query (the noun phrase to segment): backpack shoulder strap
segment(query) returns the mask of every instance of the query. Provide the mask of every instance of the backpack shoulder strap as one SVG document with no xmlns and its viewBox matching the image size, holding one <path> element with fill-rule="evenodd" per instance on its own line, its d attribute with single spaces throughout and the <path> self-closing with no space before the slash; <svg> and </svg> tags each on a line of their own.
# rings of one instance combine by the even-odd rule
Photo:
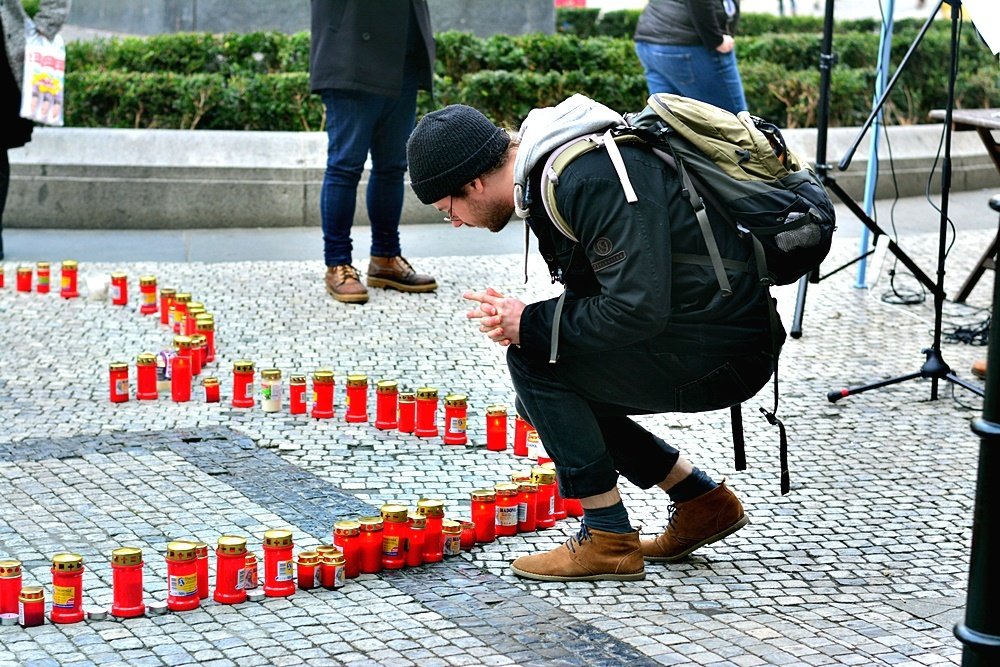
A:
<svg viewBox="0 0 1000 667">
<path fill-rule="evenodd" d="M 569 164 L 582 155 L 602 146 L 606 149 L 618 176 L 627 202 L 634 203 L 638 198 L 631 184 L 618 144 L 640 142 L 641 138 L 628 134 L 616 134 L 610 129 L 602 134 L 592 134 L 575 138 L 551 152 L 543 168 L 541 186 L 540 190 L 545 211 L 556 227 L 562 234 L 571 240 L 579 241 L 572 229 L 558 209 L 556 197 L 556 187 L 562 174 Z"/>
</svg>

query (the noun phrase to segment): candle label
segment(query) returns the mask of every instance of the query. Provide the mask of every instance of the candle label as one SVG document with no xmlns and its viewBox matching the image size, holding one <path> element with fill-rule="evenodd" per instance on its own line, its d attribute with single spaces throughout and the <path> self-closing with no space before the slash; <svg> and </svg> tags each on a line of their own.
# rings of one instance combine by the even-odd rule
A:
<svg viewBox="0 0 1000 667">
<path fill-rule="evenodd" d="M 319 565 L 314 568 L 313 583 L 313 587 L 322 587 L 322 576 L 321 569 Z"/>
<path fill-rule="evenodd" d="M 75 587 L 59 586 L 53 586 L 53 607 L 68 609 L 73 609 L 75 606 Z"/>
<path fill-rule="evenodd" d="M 270 400 L 281 401 L 282 386 L 276 383 L 274 384 L 267 383 L 261 385 L 261 396 L 263 400 Z"/>
<path fill-rule="evenodd" d="M 334 568 L 334 588 L 339 588 L 345 585 L 345 568 L 337 564 Z"/>
<path fill-rule="evenodd" d="M 518 517 L 518 506 L 496 506 L 496 524 L 500 526 L 516 526 Z"/>
<path fill-rule="evenodd" d="M 401 551 L 400 546 L 400 540 L 398 536 L 384 536 L 382 543 L 383 556 L 390 556 L 394 557 L 400 555 Z"/>
<path fill-rule="evenodd" d="M 156 304 L 156 294 L 154 290 L 149 292 L 144 292 L 142 296 L 144 304 L 148 305 L 152 305 Z"/>
<path fill-rule="evenodd" d="M 250 583 L 250 569 L 244 568 L 237 571 L 237 578 L 235 588 L 238 590 L 246 590 L 251 588 Z"/>
<path fill-rule="evenodd" d="M 549 501 L 549 513 L 550 515 L 554 514 L 555 510 L 555 501 L 554 496 L 550 496 Z"/>
<path fill-rule="evenodd" d="M 449 432 L 454 433 L 464 433 L 466 430 L 466 417 L 453 417 L 449 420 L 448 427 Z"/>
<path fill-rule="evenodd" d="M 50 283 L 50 278 L 49 274 L 38 273 L 37 284 L 39 288 L 45 288 L 49 287 Z"/>
<path fill-rule="evenodd" d="M 25 616 L 25 606 L 23 601 L 19 601 L 18 615 L 19 623 L 22 627 L 26 625 Z"/>
<path fill-rule="evenodd" d="M 71 281 L 69 275 L 61 275 L 61 289 L 69 289 Z"/>
<path fill-rule="evenodd" d="M 527 520 L 527 509 L 528 507 L 527 502 L 522 502 L 518 504 L 518 508 L 517 513 L 518 523 L 525 523 Z"/>
<path fill-rule="evenodd" d="M 121 289 L 120 285 L 112 283 L 110 287 L 109 293 L 112 301 L 117 301 L 121 299 Z"/>
<path fill-rule="evenodd" d="M 168 594 L 177 597 L 188 597 L 197 594 L 197 573 L 192 573 L 188 575 L 174 576 L 168 576 Z"/>
<path fill-rule="evenodd" d="M 129 390 L 129 381 L 126 377 L 126 379 L 120 379 L 116 380 L 115 384 L 115 388 L 116 394 L 128 394 Z"/>
<path fill-rule="evenodd" d="M 245 392 L 246 397 L 253 397 L 255 389 L 254 384 L 252 381 L 245 385 Z"/>
<path fill-rule="evenodd" d="M 277 561 L 276 575 L 275 577 L 276 581 L 288 581 L 293 580 L 293 561 L 291 560 Z"/>
<path fill-rule="evenodd" d="M 445 555 L 458 555 L 461 551 L 460 535 L 449 535 L 445 537 L 443 549 Z"/>
</svg>

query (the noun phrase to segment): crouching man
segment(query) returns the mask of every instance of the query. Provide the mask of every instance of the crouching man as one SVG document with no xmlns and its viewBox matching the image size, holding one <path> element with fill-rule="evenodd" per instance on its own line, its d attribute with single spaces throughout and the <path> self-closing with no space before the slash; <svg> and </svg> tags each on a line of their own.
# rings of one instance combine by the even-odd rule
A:
<svg viewBox="0 0 1000 667">
<path fill-rule="evenodd" d="M 622 119 L 612 111 L 587 99 L 591 107 L 566 109 L 565 105 L 532 111 L 517 134 L 498 127 L 468 105 L 453 105 L 426 115 L 411 134 L 407 150 L 412 189 L 422 202 L 437 207 L 451 224 L 500 232 L 517 211 L 531 229 L 552 276 L 566 287 L 561 297 L 528 304 L 490 288 L 464 295 L 475 304 L 467 315 L 492 342 L 505 346 L 519 413 L 534 425 L 557 467 L 560 493 L 581 500 L 585 514 L 578 534 L 554 550 L 518 558 L 511 567 L 521 577 L 544 581 L 635 580 L 644 578 L 644 561 L 673 562 L 742 528 L 749 521 L 736 494 L 682 457 L 677 449 L 631 420 L 630 415 L 704 411 L 729 407 L 750 398 L 767 383 L 775 366 L 766 291 L 759 287 L 753 269 L 729 272 L 732 294 L 723 298 L 709 263 L 690 260 L 707 254 L 701 230 L 675 171 L 644 145 L 620 145 L 622 165 L 636 196 L 631 204 L 623 192 L 623 180 L 607 150 L 593 150 L 575 159 L 558 175 L 554 209 L 539 190 L 549 154 L 586 129 L 605 128 Z M 632 526 L 618 489 L 619 474 L 644 490 L 659 486 L 674 504 L 665 531 L 654 539 L 642 539 Z M 752 248 L 713 218 L 716 238 L 724 257 L 753 267 Z"/>
</svg>

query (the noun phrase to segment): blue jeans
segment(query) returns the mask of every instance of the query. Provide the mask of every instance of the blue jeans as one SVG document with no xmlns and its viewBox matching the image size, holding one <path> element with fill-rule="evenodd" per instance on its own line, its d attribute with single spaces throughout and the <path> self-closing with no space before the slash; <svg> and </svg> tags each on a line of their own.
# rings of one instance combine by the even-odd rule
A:
<svg viewBox="0 0 1000 667">
<path fill-rule="evenodd" d="M 320 202 L 324 242 L 324 258 L 327 266 L 350 264 L 352 260 L 352 244 L 350 234 L 355 212 L 357 187 L 364 169 L 365 162 L 370 150 L 372 166 L 366 194 L 367 211 L 371 226 L 371 255 L 389 257 L 401 254 L 398 230 L 404 194 L 404 176 L 406 169 L 406 142 L 415 124 L 417 77 L 406 77 L 402 95 L 397 98 L 356 91 L 327 89 L 320 92 L 327 113 L 328 155 Z"/>
<path fill-rule="evenodd" d="M 667 45 L 636 41 L 635 48 L 640 61 L 643 65 L 650 94 L 663 92 L 676 94 L 706 102 L 735 113 L 748 109 L 736 60 L 735 50 L 725 54 L 699 46 Z"/>
<path fill-rule="evenodd" d="M 702 355 L 682 355 L 656 349 L 656 341 L 644 341 L 596 355 L 561 358 L 556 364 L 526 356 L 516 345 L 508 347 L 507 362 L 516 394 L 516 411 L 536 428 L 546 451 L 556 464 L 560 492 L 566 497 L 579 498 L 605 493 L 616 486 L 619 474 L 643 490 L 663 481 L 679 457 L 678 450 L 640 426 L 628 416 L 669 412 L 698 412 L 725 408 L 742 402 L 755 395 L 766 383 L 774 370 L 771 353 L 749 351 L 741 356 L 713 357 Z"/>
</svg>

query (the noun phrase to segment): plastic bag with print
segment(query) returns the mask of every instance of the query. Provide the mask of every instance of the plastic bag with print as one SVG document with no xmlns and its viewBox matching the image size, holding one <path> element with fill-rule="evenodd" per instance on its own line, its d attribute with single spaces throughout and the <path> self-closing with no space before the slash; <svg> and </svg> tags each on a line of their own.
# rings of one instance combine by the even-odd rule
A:
<svg viewBox="0 0 1000 667">
<path fill-rule="evenodd" d="M 20 116 L 46 125 L 63 126 L 64 120 L 65 44 L 63 38 L 58 34 L 50 40 L 38 32 L 34 23 L 26 18 L 25 25 L 26 40 Z"/>
</svg>

